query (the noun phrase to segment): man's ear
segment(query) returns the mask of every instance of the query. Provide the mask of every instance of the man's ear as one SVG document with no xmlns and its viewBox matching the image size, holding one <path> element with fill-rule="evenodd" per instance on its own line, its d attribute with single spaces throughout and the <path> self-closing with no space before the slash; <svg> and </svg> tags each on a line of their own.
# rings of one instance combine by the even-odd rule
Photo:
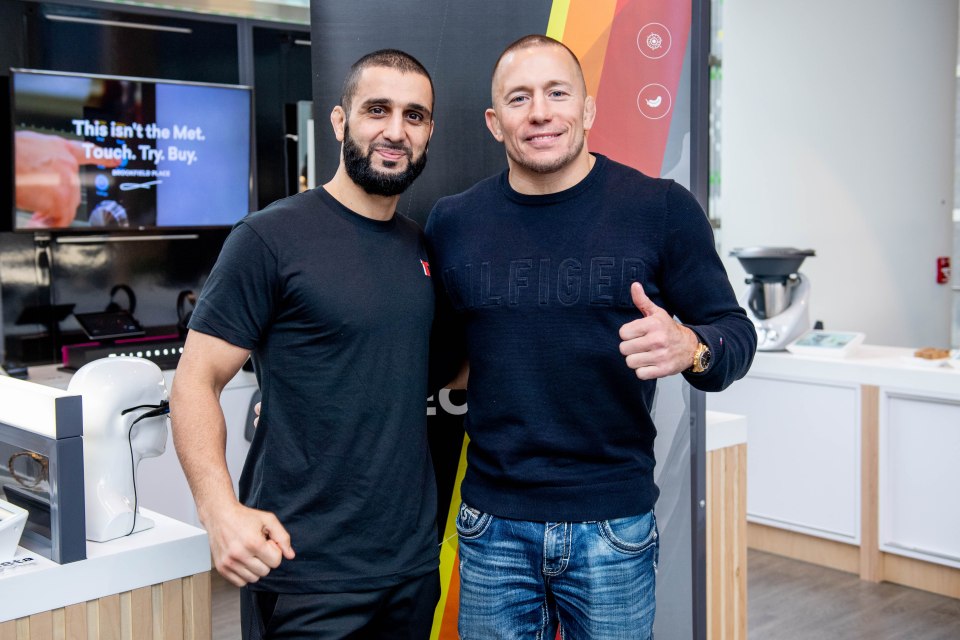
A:
<svg viewBox="0 0 960 640">
<path fill-rule="evenodd" d="M 499 120 L 494 109 L 488 108 L 485 112 L 485 117 L 487 128 L 498 142 L 503 142 L 503 136 L 499 121 Z"/>
<path fill-rule="evenodd" d="M 584 113 L 583 120 L 585 133 L 591 129 L 596 116 L 596 104 L 594 98 L 591 96 L 587 96 L 584 103 Z"/>
<path fill-rule="evenodd" d="M 330 115 L 331 124 L 336 138 L 339 142 L 343 142 L 344 138 L 344 127 L 346 120 L 346 115 L 343 109 L 340 105 L 336 105 L 333 109 Z"/>
</svg>

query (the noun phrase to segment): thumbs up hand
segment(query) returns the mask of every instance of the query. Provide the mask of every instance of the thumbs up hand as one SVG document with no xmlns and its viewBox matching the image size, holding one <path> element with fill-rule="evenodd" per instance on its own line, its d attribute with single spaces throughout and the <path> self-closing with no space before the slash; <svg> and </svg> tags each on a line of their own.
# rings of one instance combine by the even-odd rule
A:
<svg viewBox="0 0 960 640">
<path fill-rule="evenodd" d="M 690 329 L 678 323 L 663 309 L 657 306 L 645 293 L 641 284 L 635 281 L 631 286 L 631 295 L 635 306 L 643 317 L 625 324 L 620 328 L 619 335 L 621 339 L 620 352 L 624 355 L 627 366 L 634 370 L 639 379 L 646 380 L 661 378 L 681 372 L 691 367 L 699 339 Z"/>
</svg>

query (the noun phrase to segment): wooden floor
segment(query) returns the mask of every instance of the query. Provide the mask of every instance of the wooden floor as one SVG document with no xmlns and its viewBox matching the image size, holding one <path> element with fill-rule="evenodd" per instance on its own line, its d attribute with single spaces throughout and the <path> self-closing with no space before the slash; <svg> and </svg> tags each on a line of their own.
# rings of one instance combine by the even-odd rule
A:
<svg viewBox="0 0 960 640">
<path fill-rule="evenodd" d="M 874 584 L 861 581 L 857 576 L 757 551 L 750 549 L 748 557 L 748 587 L 749 639 L 755 640 L 960 640 L 960 601 L 892 584 Z M 239 638 L 239 591 L 218 576 L 213 578 L 213 640 L 235 640 Z"/>
<path fill-rule="evenodd" d="M 861 581 L 858 576 L 750 549 L 748 553 L 748 635 L 751 640 L 867 639 L 873 640 L 960 640 L 960 600 L 953 599 L 889 583 L 877 584 Z"/>
</svg>

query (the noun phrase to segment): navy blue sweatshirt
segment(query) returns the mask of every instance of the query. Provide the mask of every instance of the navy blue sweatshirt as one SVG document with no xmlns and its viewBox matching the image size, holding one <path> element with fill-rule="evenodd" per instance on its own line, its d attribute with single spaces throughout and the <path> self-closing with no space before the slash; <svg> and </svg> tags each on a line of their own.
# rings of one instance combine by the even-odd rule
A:
<svg viewBox="0 0 960 640">
<path fill-rule="evenodd" d="M 712 351 L 712 363 L 705 374 L 683 373 L 694 388 L 717 391 L 746 374 L 757 346 L 754 327 L 738 304 L 716 250 L 709 222 L 691 193 L 671 180 L 654 179 L 597 154 L 590 174 L 574 187 L 555 194 L 531 196 L 518 193 L 509 186 L 507 171 L 483 181 L 461 194 L 439 200 L 429 218 L 426 230 L 433 272 L 465 334 L 470 370 L 468 389 L 468 467 L 460 493 L 471 507 L 503 517 L 539 521 L 590 521 L 637 515 L 653 508 L 659 492 L 653 481 L 655 428 L 650 414 L 656 382 L 639 380 L 619 352 L 619 327 L 641 316 L 630 296 L 630 283 L 639 280 L 650 299 L 689 326 Z"/>
</svg>

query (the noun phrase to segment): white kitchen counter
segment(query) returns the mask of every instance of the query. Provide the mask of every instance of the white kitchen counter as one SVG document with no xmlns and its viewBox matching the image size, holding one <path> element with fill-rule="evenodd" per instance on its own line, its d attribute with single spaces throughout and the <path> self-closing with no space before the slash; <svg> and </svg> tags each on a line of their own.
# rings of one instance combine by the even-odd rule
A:
<svg viewBox="0 0 960 640">
<path fill-rule="evenodd" d="M 818 357 L 794 354 L 785 351 L 775 352 L 758 352 L 750 371 L 750 376 L 799 379 L 814 381 L 878 386 L 907 391 L 920 391 L 929 394 L 960 396 L 960 361 L 952 360 L 953 366 L 934 367 L 924 364 L 918 364 L 912 356 L 915 350 L 907 348 L 862 345 L 850 357 Z"/>
<path fill-rule="evenodd" d="M 914 349 L 863 345 L 848 357 L 807 356 L 785 352 L 758 352 L 747 376 L 721 393 L 707 395 L 707 409 L 747 416 L 749 439 L 747 513 L 758 548 L 858 573 L 865 579 L 892 581 L 960 598 L 960 512 L 942 498 L 960 484 L 957 454 L 960 450 L 960 360 L 951 360 L 940 367 L 913 357 Z"/>
<path fill-rule="evenodd" d="M 156 523 L 154 528 L 104 543 L 87 542 L 87 559 L 61 566 L 21 547 L 14 562 L 0 567 L 0 622 L 6 621 L 164 582 L 209 571 L 211 566 L 207 535 L 203 530 L 151 511 L 141 511 Z M 29 562 L 22 562 L 26 558 L 34 558 Z"/>
<path fill-rule="evenodd" d="M 708 452 L 745 443 L 747 442 L 747 421 L 745 416 L 717 411 L 706 411 L 706 447 Z"/>
</svg>

